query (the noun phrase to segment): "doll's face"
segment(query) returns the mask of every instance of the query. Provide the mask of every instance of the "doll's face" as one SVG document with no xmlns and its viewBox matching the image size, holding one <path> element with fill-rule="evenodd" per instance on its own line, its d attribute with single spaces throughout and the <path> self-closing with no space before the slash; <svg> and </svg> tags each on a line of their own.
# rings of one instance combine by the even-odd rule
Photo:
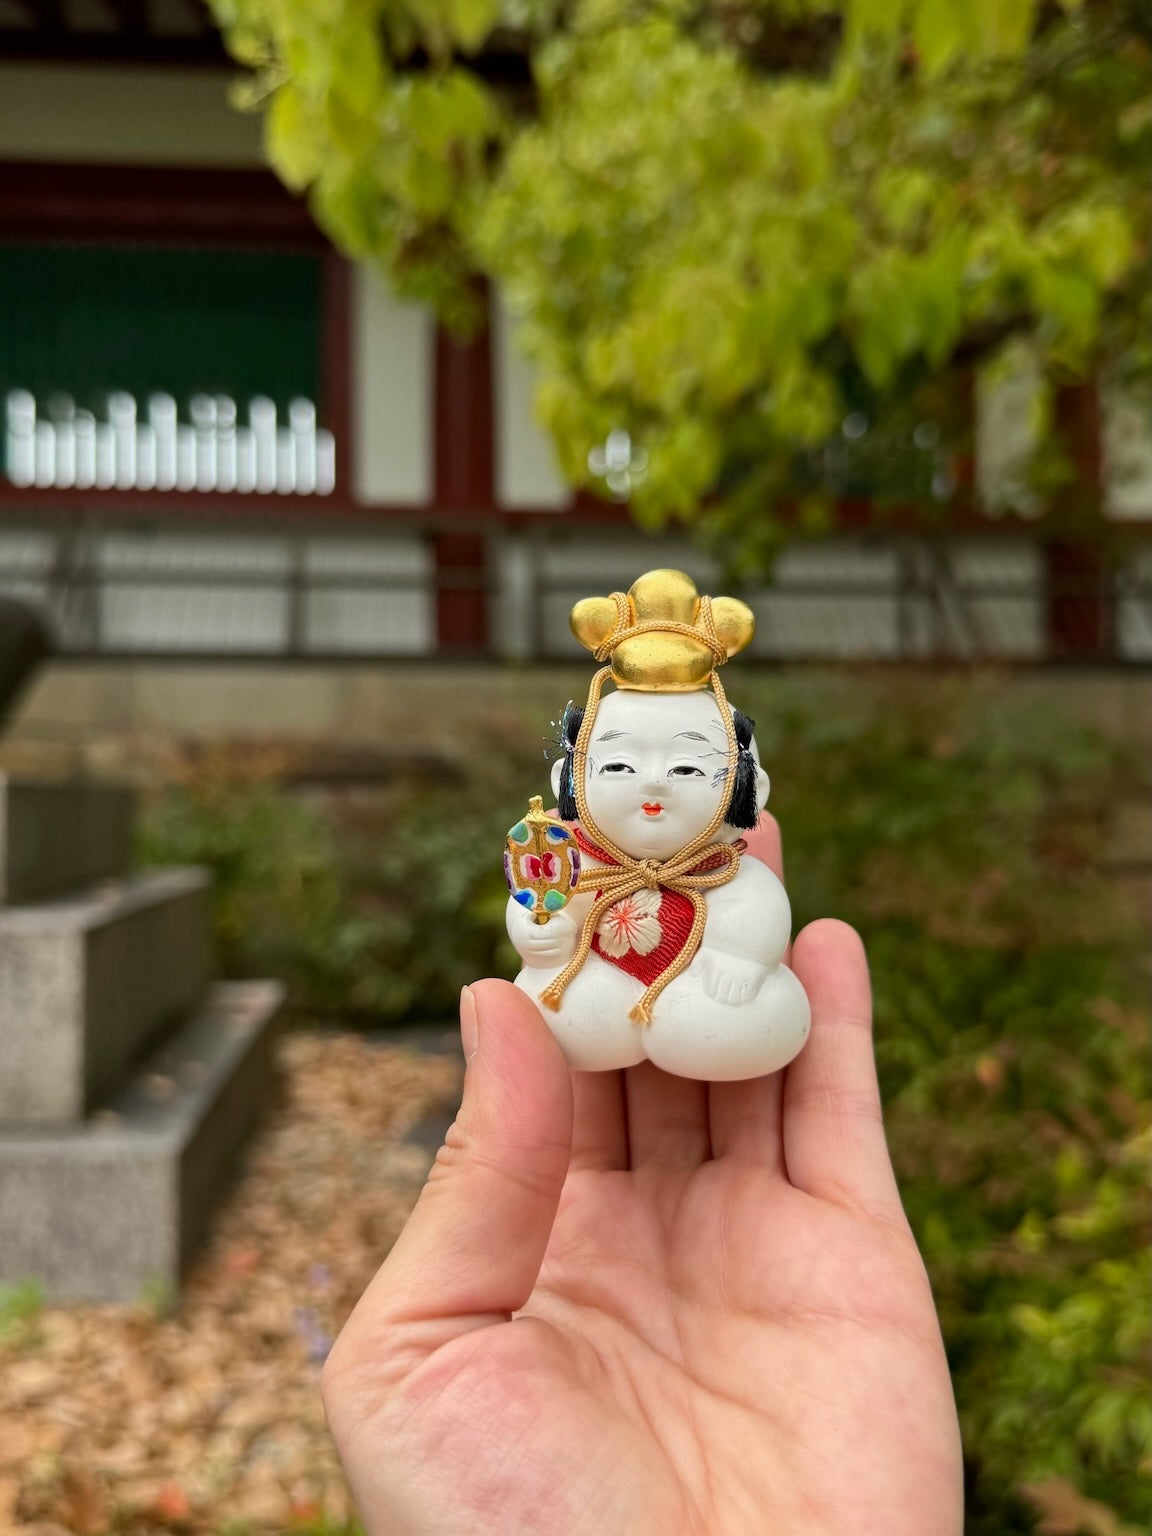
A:
<svg viewBox="0 0 1152 1536">
<path fill-rule="evenodd" d="M 585 785 L 588 808 L 599 829 L 632 857 L 667 859 L 706 830 L 727 792 L 728 743 L 719 705 L 710 691 L 671 695 L 621 690 L 605 696 L 598 706 L 588 754 Z M 768 778 L 760 769 L 758 801 L 767 797 Z M 729 828 L 717 834 L 718 839 L 735 832 Z"/>
</svg>

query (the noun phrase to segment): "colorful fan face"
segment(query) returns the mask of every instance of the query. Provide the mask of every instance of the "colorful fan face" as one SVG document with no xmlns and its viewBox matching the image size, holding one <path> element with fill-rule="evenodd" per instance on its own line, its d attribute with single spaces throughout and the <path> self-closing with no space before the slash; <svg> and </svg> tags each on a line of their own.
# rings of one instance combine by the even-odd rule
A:
<svg viewBox="0 0 1152 1536">
<path fill-rule="evenodd" d="M 579 877 L 580 855 L 572 833 L 564 825 L 544 815 L 541 797 L 534 796 L 525 817 L 511 828 L 507 836 L 504 864 L 508 886 L 514 900 L 532 914 L 538 923 L 546 923 L 550 917 L 567 905 Z"/>
</svg>

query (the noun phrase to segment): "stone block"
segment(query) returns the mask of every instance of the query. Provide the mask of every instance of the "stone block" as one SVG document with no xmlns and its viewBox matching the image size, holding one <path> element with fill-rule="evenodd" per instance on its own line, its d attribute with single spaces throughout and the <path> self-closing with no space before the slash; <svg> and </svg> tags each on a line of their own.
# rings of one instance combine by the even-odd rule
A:
<svg viewBox="0 0 1152 1536">
<path fill-rule="evenodd" d="M 248 982 L 217 985 L 205 1006 L 146 1062 L 123 1092 L 81 1125 L 60 1129 L 0 1130 L 0 1284 L 35 1279 L 51 1302 L 135 1302 L 154 1290 L 175 1288 L 206 1231 L 214 1206 L 240 1166 L 243 1144 L 275 1098 L 274 1044 L 283 992 L 275 982 Z"/>
<path fill-rule="evenodd" d="M 62 1123 L 79 1120 L 94 1104 L 120 1086 L 142 1052 L 167 1028 L 202 1003 L 212 976 L 208 872 L 199 868 L 155 871 L 95 888 L 81 896 L 27 907 L 0 907 L 0 1126 Z"/>
<path fill-rule="evenodd" d="M 23 783 L 11 780 L 0 771 L 0 905 L 40 901 L 101 881 L 124 875 L 131 865 L 135 796 L 127 786 L 81 783 Z"/>
</svg>

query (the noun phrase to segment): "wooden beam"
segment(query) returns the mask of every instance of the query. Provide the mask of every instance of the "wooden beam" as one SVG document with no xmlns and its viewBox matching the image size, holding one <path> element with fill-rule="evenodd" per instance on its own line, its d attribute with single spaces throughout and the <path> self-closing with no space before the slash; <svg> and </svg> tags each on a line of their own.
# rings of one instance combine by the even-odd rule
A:
<svg viewBox="0 0 1152 1536">
<path fill-rule="evenodd" d="M 65 31 L 61 0 L 25 0 L 24 8 L 30 15 L 36 28 L 42 33 L 60 34 Z"/>
<path fill-rule="evenodd" d="M 488 541 L 487 532 L 479 529 L 475 532 L 435 532 L 431 540 L 435 572 L 436 653 L 442 656 L 467 656 L 479 659 L 487 654 L 489 645 Z"/>
<path fill-rule="evenodd" d="M 356 449 L 352 427 L 354 389 L 351 352 L 351 274 L 349 263 L 334 249 L 328 248 L 323 263 L 321 309 L 321 358 L 322 378 L 319 402 L 321 423 L 334 434 L 336 445 L 336 479 L 334 497 L 337 504 L 351 501 L 354 480 L 353 456 Z"/>
<path fill-rule="evenodd" d="M 101 0 L 119 26 L 107 31 L 80 31 L 70 27 L 61 0 L 17 0 L 29 18 L 28 26 L 0 26 L 0 60 L 50 62 L 153 64 L 229 68 L 235 67 L 204 5 L 188 0 L 196 30 L 169 34 L 152 30 L 147 0 Z"/>
<path fill-rule="evenodd" d="M 112 11 L 119 22 L 123 32 L 136 37 L 144 36 L 150 31 L 148 10 L 146 0 L 104 0 L 104 4 Z"/>
<path fill-rule="evenodd" d="M 1050 660 L 1081 662 L 1111 660 L 1115 650 L 1115 619 L 1110 560 L 1103 523 L 1103 452 L 1100 405 L 1095 378 L 1086 382 L 1063 386 L 1056 391 L 1054 412 L 1057 441 L 1072 466 L 1073 478 L 1051 497 L 1044 523 L 1052 530 L 1044 540 L 1047 646 Z"/>
<path fill-rule="evenodd" d="M 438 327 L 435 344 L 435 497 L 437 505 L 445 510 L 488 511 L 494 507 L 494 476 L 491 330 L 486 323 L 470 340 L 461 340 Z"/>
<path fill-rule="evenodd" d="M 494 416 L 490 325 L 486 324 L 469 340 L 461 340 L 439 327 L 435 341 L 434 460 L 435 502 L 437 510 L 474 516 L 476 531 L 436 532 L 431 540 L 435 566 L 437 650 L 441 654 L 485 655 L 489 645 L 488 542 L 481 519 L 494 511 Z"/>
<path fill-rule="evenodd" d="M 214 19 L 205 0 L 184 0 L 185 9 L 189 10 L 197 22 L 201 36 L 217 36 L 217 30 Z"/>
<path fill-rule="evenodd" d="M 27 18 L 27 29 L 33 29 L 39 26 L 40 20 L 40 8 L 31 0 L 12 0 L 12 3 L 19 7 L 25 14 Z"/>
<path fill-rule="evenodd" d="M 169 243 L 275 243 L 313 247 L 327 244 L 310 218 L 305 202 L 289 193 L 270 171 L 140 166 L 67 165 L 26 162 L 0 162 L 0 206 L 4 211 L 4 232 L 7 239 L 145 240 Z"/>
</svg>

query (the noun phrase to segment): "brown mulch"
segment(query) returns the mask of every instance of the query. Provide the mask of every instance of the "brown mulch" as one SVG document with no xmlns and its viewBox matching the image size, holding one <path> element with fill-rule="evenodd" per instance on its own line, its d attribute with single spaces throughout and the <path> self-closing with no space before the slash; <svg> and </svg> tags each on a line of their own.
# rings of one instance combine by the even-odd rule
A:
<svg viewBox="0 0 1152 1536">
<path fill-rule="evenodd" d="M 339 1526 L 351 1516 L 348 1494 L 326 1430 L 318 1390 L 320 1367 L 329 1343 L 400 1229 L 427 1173 L 432 1151 L 405 1138 L 424 1118 L 445 1113 L 459 1096 L 460 1068 L 455 1059 L 373 1046 L 356 1037 L 293 1035 L 281 1043 L 285 1099 L 252 1152 L 241 1182 L 216 1221 L 212 1242 L 189 1277 L 177 1309 L 165 1310 L 162 1298 L 134 1307 L 93 1306 L 0 1316 L 0 1530 L 39 1536 L 142 1536 L 149 1532 L 264 1532 Z"/>
</svg>

